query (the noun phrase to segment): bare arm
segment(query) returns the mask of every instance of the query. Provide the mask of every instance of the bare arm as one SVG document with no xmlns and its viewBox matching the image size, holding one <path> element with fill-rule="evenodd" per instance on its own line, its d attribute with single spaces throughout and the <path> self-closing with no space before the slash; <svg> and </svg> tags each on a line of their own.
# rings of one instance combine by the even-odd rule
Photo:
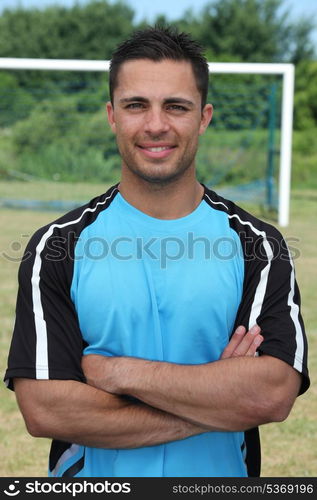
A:
<svg viewBox="0 0 317 500">
<path fill-rule="evenodd" d="M 154 445 L 184 438 L 207 431 L 200 427 L 175 416 L 149 406 L 140 402 L 132 402 L 124 398 L 110 394 L 79 382 L 69 380 L 65 381 L 53 380 L 34 380 L 21 378 L 14 381 L 15 390 L 19 406 L 30 434 L 36 437 L 47 437 L 93 447 L 118 448 L 134 448 Z"/>
<path fill-rule="evenodd" d="M 131 448 L 154 445 L 181 439 L 208 431 L 206 427 L 195 424 L 159 409 L 154 408 L 140 401 L 132 401 L 127 399 L 93 387 L 93 383 L 89 385 L 69 380 L 36 380 L 17 378 L 14 383 L 18 403 L 30 434 L 36 437 L 47 437 L 94 447 L 119 448 Z M 263 339 L 262 335 L 251 336 L 245 332 L 245 328 L 239 327 L 222 355 L 223 359 L 233 356 L 253 356 L 257 347 Z M 91 355 L 83 358 L 90 377 L 95 377 L 96 381 L 103 376 L 105 357 Z"/>
<path fill-rule="evenodd" d="M 155 362 L 134 358 L 104 358 L 97 356 L 87 356 L 85 363 L 87 372 L 93 373 L 93 365 L 99 361 L 103 365 L 103 375 L 98 379 L 92 375 L 90 383 L 110 392 L 131 395 L 150 405 L 181 417 L 199 425 L 207 426 L 212 430 L 221 430 L 234 431 L 243 430 L 269 422 L 285 420 L 290 411 L 300 387 L 300 375 L 291 367 L 279 359 L 268 356 L 255 357 L 251 356 L 240 357 L 236 352 L 232 352 L 229 358 L 223 355 L 222 359 L 216 362 L 199 365 L 183 365 L 161 362 Z M 102 372 L 99 366 L 98 373 Z"/>
<path fill-rule="evenodd" d="M 159 362 L 152 362 L 131 358 L 116 358 L 110 361 L 111 376 L 106 378 L 105 388 L 110 391 L 132 395 L 153 406 L 179 416 L 197 424 L 207 426 L 210 430 L 235 431 L 242 430 L 273 421 L 281 421 L 286 418 L 298 393 L 300 382 L 300 375 L 284 362 L 269 356 L 262 356 L 257 358 L 232 358 L 202 365 L 181 365 Z"/>
</svg>

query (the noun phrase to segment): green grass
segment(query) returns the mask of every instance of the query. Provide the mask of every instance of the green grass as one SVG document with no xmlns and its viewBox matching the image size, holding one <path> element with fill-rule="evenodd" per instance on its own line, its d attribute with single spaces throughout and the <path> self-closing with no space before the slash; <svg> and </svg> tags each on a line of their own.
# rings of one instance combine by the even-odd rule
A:
<svg viewBox="0 0 317 500">
<path fill-rule="evenodd" d="M 68 183 L 62 182 L 40 181 L 30 183 L 22 181 L 11 181 L 13 182 L 0 181 L 0 198 L 16 199 L 37 200 L 49 201 L 52 200 L 72 200 L 85 202 L 107 190 L 108 186 L 109 185 L 88 183 Z M 50 219 L 51 215 L 46 213 L 46 217 Z"/>
<path fill-rule="evenodd" d="M 283 229 L 283 234 L 293 241 L 292 246 L 296 248 L 298 256 L 295 260 L 296 274 L 301 293 L 302 305 L 302 312 L 306 327 L 309 344 L 309 366 L 311 381 L 311 386 L 308 392 L 298 398 L 288 419 L 280 424 L 270 424 L 261 428 L 263 451 L 263 461 L 262 476 L 316 476 L 317 452 L 317 347 L 317 310 L 316 306 L 317 300 L 317 259 L 316 250 L 317 246 L 316 219 L 317 191 L 306 191 L 293 191 L 291 201 L 291 222 L 288 228 Z"/>
<path fill-rule="evenodd" d="M 262 454 L 262 476 L 288 477 L 316 476 L 317 448 L 317 312 L 316 304 L 317 300 L 317 234 L 313 229 L 316 224 L 317 191 L 292 191 L 290 226 L 282 231 L 286 237 L 290 238 L 298 256 L 295 260 L 296 272 L 302 298 L 302 309 L 309 341 L 309 364 L 312 386 L 306 394 L 298 398 L 290 415 L 285 422 L 261 426 Z M 19 260 L 28 238 L 34 230 L 57 217 L 61 213 L 6 210 L 0 211 L 0 218 L 2 230 L 0 235 L 1 267 L 0 309 L 2 326 L 0 338 L 0 361 L 1 375 L 5 371 L 8 350 L 14 319 L 14 312 L 17 288 L 17 275 Z M 47 459 L 50 441 L 45 439 L 36 439 L 29 436 L 16 403 L 14 394 L 1 384 L 0 389 L 0 475 L 4 477 L 9 476 L 45 476 L 47 469 Z M 81 184 L 24 183 L 2 182 L 0 186 L 0 197 L 15 197 L 37 199 L 73 199 L 85 201 L 106 190 L 108 186 L 101 185 Z M 261 212 L 254 208 L 254 214 Z"/>
</svg>

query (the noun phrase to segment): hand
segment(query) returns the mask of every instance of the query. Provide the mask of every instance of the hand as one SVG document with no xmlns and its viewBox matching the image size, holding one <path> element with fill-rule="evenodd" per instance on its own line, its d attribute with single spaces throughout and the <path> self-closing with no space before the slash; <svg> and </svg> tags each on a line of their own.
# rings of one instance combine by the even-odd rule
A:
<svg viewBox="0 0 317 500">
<path fill-rule="evenodd" d="M 239 326 L 235 331 L 231 338 L 229 343 L 224 350 L 222 354 L 220 359 L 225 359 L 234 357 L 251 356 L 255 356 L 256 351 L 261 344 L 264 339 L 262 335 L 260 335 L 260 328 L 258 325 L 254 325 L 247 333 L 245 326 Z"/>
</svg>

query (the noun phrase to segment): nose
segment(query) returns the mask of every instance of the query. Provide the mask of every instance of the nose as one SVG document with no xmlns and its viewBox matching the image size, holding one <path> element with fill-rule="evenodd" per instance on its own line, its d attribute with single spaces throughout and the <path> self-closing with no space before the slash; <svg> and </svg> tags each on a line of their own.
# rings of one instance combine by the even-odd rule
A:
<svg viewBox="0 0 317 500">
<path fill-rule="evenodd" d="M 170 127 L 169 125 L 168 118 L 164 112 L 161 108 L 155 108 L 153 107 L 147 111 L 146 115 L 145 126 L 145 132 L 153 136 L 158 136 L 168 131 Z"/>
</svg>

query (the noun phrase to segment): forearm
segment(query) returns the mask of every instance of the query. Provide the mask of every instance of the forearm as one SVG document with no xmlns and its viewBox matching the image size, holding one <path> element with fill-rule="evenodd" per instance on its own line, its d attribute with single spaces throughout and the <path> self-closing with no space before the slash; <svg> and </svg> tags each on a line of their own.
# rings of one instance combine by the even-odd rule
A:
<svg viewBox="0 0 317 500">
<path fill-rule="evenodd" d="M 292 368 L 277 359 L 265 356 L 253 358 L 249 357 L 232 358 L 201 365 L 183 365 L 160 362 L 154 362 L 132 358 L 118 358 L 118 364 L 113 359 L 112 374 L 108 379 L 108 390 L 132 395 L 150 405 L 186 419 L 198 425 L 208 426 L 209 430 L 234 431 L 242 430 L 273 421 L 283 420 L 287 415 L 297 394 L 299 385 L 299 376 Z M 284 403 L 283 396 L 285 378 L 289 378 L 289 394 Z"/>
<path fill-rule="evenodd" d="M 46 437 L 93 447 L 112 448 L 135 448 L 155 445 L 188 437 L 206 431 L 200 427 L 180 418 L 149 406 L 141 402 L 132 402 L 122 397 L 114 395 L 75 381 L 44 381 L 17 379 L 15 385 L 18 401 L 29 431 L 35 437 Z"/>
</svg>

